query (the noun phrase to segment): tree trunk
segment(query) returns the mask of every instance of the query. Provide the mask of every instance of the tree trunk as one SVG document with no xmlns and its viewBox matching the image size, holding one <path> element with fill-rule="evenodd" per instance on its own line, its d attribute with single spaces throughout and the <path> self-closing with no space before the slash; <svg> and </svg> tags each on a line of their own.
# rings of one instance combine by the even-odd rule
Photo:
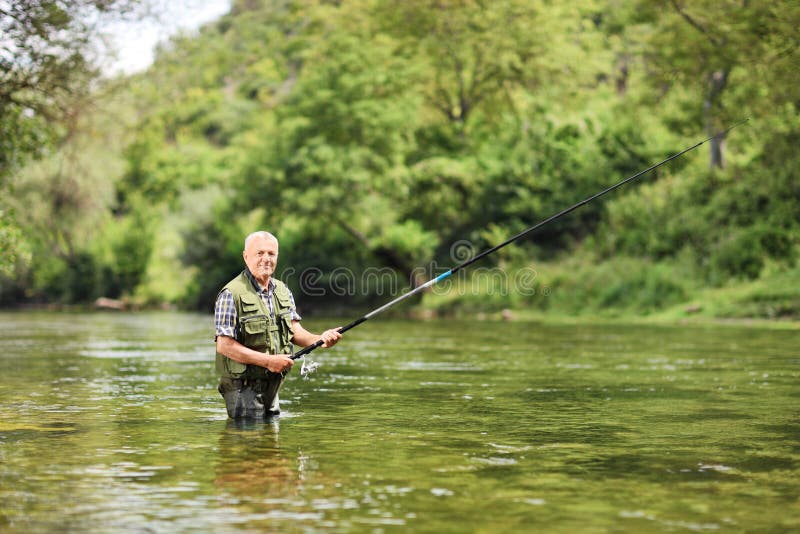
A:
<svg viewBox="0 0 800 534">
<path fill-rule="evenodd" d="M 727 84 L 728 74 L 728 69 L 715 71 L 709 76 L 708 85 L 708 92 L 704 104 L 704 119 L 707 135 L 712 136 L 718 129 L 714 119 L 714 113 L 719 101 L 722 92 Z M 725 135 L 711 139 L 710 144 L 710 169 L 724 168 L 724 151 Z"/>
</svg>

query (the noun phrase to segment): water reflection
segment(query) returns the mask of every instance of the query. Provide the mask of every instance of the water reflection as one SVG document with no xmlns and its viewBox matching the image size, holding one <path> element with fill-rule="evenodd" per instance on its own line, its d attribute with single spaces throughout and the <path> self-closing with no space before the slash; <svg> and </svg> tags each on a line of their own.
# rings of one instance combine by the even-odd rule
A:
<svg viewBox="0 0 800 534">
<path fill-rule="evenodd" d="M 311 457 L 298 448 L 282 446 L 280 438 L 280 420 L 276 418 L 269 421 L 238 421 L 228 420 L 221 429 L 215 470 L 214 485 L 230 506 L 236 507 L 238 517 L 246 517 L 249 525 L 263 525 L 275 528 L 270 521 L 283 520 L 294 522 L 295 526 L 301 523 L 318 524 L 327 511 L 343 507 L 338 496 L 332 499 L 318 497 L 311 499 L 307 498 L 309 476 L 313 477 L 314 483 L 312 491 L 318 491 L 326 486 L 332 488 L 342 486 L 320 473 L 318 463 Z"/>
<path fill-rule="evenodd" d="M 297 496 L 303 481 L 302 477 L 306 458 L 299 452 L 291 455 L 280 448 L 280 425 L 279 418 L 267 421 L 243 420 L 228 420 L 224 425 L 219 438 L 219 454 L 214 482 L 217 487 L 224 489 L 234 495 L 251 499 L 283 499 Z"/>
</svg>

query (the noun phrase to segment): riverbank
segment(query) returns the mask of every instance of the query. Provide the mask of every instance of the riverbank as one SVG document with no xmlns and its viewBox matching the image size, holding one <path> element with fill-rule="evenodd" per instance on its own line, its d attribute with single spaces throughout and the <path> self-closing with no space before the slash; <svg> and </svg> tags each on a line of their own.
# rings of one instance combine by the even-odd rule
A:
<svg viewBox="0 0 800 534">
<path fill-rule="evenodd" d="M 622 259 L 594 265 L 583 262 L 569 262 L 539 265 L 530 271 L 533 282 L 524 287 L 515 279 L 516 287 L 509 287 L 497 273 L 487 271 L 463 278 L 443 291 L 434 291 L 426 294 L 421 303 L 412 313 L 419 317 L 470 317 L 547 322 L 593 322 L 727 324 L 768 326 L 782 328 L 800 328 L 800 269 L 768 273 L 752 281 L 734 281 L 717 287 L 700 285 L 689 273 L 663 265 L 653 265 L 636 259 Z"/>
</svg>

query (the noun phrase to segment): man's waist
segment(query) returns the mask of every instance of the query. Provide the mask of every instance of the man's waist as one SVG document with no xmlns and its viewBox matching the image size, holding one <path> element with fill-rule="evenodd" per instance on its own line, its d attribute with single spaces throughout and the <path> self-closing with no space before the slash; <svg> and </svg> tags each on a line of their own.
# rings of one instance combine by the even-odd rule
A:
<svg viewBox="0 0 800 534">
<path fill-rule="evenodd" d="M 245 382 L 267 381 L 276 375 L 286 374 L 284 373 L 275 373 L 263 367 L 248 364 L 246 369 L 242 374 L 237 377 L 222 377 L 223 379 L 232 381 L 232 383 L 238 381 L 242 383 L 234 384 L 240 386 L 243 385 L 247 385 Z"/>
</svg>

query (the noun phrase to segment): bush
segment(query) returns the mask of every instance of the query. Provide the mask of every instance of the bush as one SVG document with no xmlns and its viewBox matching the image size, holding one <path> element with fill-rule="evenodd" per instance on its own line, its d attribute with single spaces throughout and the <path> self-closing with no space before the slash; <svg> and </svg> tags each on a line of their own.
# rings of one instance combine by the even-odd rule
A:
<svg viewBox="0 0 800 534">
<path fill-rule="evenodd" d="M 793 260 L 793 238 L 787 231 L 780 228 L 773 228 L 762 224 L 738 230 L 719 243 L 712 249 L 709 261 L 712 281 L 718 282 L 730 278 L 755 279 L 759 277 L 767 259 L 771 258 L 789 263 Z"/>
</svg>

